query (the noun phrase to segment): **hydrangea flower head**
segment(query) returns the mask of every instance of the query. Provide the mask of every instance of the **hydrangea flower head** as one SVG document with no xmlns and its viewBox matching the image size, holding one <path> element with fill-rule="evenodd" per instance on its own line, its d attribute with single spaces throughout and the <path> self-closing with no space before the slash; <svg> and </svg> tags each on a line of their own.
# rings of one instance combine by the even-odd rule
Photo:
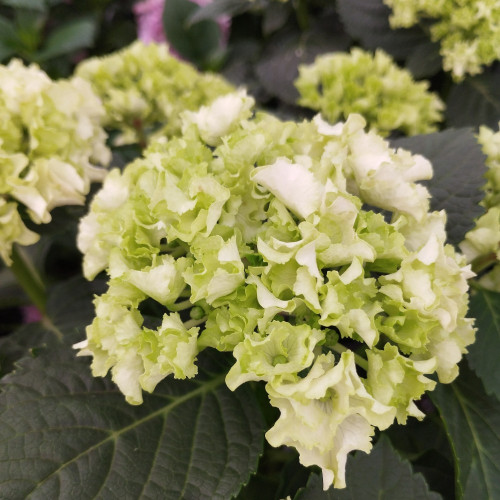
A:
<svg viewBox="0 0 500 500">
<path fill-rule="evenodd" d="M 481 276 L 478 281 L 480 285 L 489 290 L 500 292 L 500 130 L 495 131 L 483 125 L 479 131 L 478 140 L 486 157 L 487 172 L 486 177 L 487 181 L 484 187 L 485 195 L 482 204 L 486 209 L 486 213 L 477 219 L 475 227 L 466 234 L 464 241 L 460 244 L 460 248 L 467 258 L 467 262 L 475 263 L 481 272 Z"/>
<path fill-rule="evenodd" d="M 458 374 L 457 364 L 475 336 L 471 320 L 466 318 L 469 269 L 463 258 L 445 243 L 445 213 L 429 211 L 429 192 L 418 181 L 432 176 L 432 165 L 423 157 L 392 148 L 379 135 L 364 130 L 366 123 L 360 115 L 351 115 L 345 123 L 330 125 L 318 117 L 311 122 L 284 122 L 265 113 L 253 113 L 252 100 L 242 91 L 217 98 L 211 105 L 183 114 L 182 136 L 153 142 L 141 159 L 110 173 L 80 226 L 79 246 L 84 255 L 84 271 L 89 280 L 104 270 L 109 276 L 109 290 L 95 300 L 96 316 L 79 348 L 80 354 L 93 356 L 92 369 L 95 376 L 103 376 L 109 371 L 130 404 L 142 403 L 142 391 L 150 391 L 165 377 L 187 378 L 197 376 L 196 356 L 206 347 L 234 353 L 235 362 L 225 380 L 231 390 L 251 380 L 264 382 L 271 404 L 280 410 L 280 417 L 265 436 L 273 446 L 295 446 L 303 464 L 320 466 L 325 486 L 345 487 L 346 455 L 353 450 L 369 451 L 375 428 L 386 429 L 395 419 L 403 424 L 409 416 L 424 417 L 414 402 L 437 384 L 428 375 L 435 373 L 441 382 L 451 382 Z M 154 325 L 143 316 L 143 304 L 153 299 L 164 313 Z"/>
<path fill-rule="evenodd" d="M 409 28 L 424 19 L 430 19 L 434 21 L 430 28 L 432 40 L 440 42 L 444 70 L 450 71 L 456 80 L 461 80 L 467 75 L 472 75 L 481 73 L 484 65 L 490 65 L 495 61 L 500 59 L 500 5 L 497 0 L 466 1 L 456 0 L 383 0 L 392 10 L 390 21 L 392 28 Z"/>
<path fill-rule="evenodd" d="M 398 67 L 389 55 L 378 49 L 374 55 L 354 47 L 350 54 L 342 53 L 334 53 L 318 56 L 313 64 L 299 66 L 299 76 L 295 83 L 300 95 L 299 104 L 321 112 L 323 117 L 332 123 L 345 118 L 351 113 L 359 113 L 366 119 L 370 127 L 384 135 L 396 130 L 409 135 L 432 132 L 437 130 L 436 124 L 442 119 L 443 104 L 437 95 L 428 91 L 428 82 L 415 82 L 409 72 Z"/>
<path fill-rule="evenodd" d="M 180 113 L 185 110 L 194 110 L 210 102 L 221 95 L 234 91 L 234 87 L 218 75 L 207 73 L 201 74 L 192 66 L 175 58 L 169 51 L 167 45 L 151 43 L 147 45 L 139 41 L 118 52 L 101 58 L 92 58 L 80 63 L 76 70 L 78 76 L 90 82 L 95 92 L 101 99 L 106 110 L 105 128 L 121 131 L 115 144 L 139 143 L 144 146 L 155 132 L 160 136 L 178 134 L 181 126 Z"/>
<path fill-rule="evenodd" d="M 105 171 L 98 166 L 109 163 L 110 153 L 105 144 L 106 135 L 101 125 L 105 110 L 87 82 L 79 78 L 68 80 L 53 81 L 35 65 L 26 67 L 19 60 L 13 60 L 6 66 L 0 66 L 0 253 L 5 263 L 10 264 L 11 249 L 14 242 L 23 245 L 33 244 L 39 236 L 25 226 L 24 221 L 27 216 L 36 224 L 51 222 L 50 211 L 57 206 L 83 203 L 92 181 L 102 180 Z"/>
</svg>

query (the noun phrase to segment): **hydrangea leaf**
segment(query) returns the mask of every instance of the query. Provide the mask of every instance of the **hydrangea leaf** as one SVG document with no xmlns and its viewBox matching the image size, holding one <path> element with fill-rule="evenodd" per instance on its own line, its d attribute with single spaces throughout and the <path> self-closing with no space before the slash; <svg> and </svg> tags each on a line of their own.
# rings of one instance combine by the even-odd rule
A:
<svg viewBox="0 0 500 500">
<path fill-rule="evenodd" d="M 2 391 L 0 398 L 0 498 L 95 498 L 101 496 L 108 498 L 203 498 L 226 499 L 234 496 L 256 467 L 263 441 L 263 421 L 253 392 L 246 387 L 232 393 L 224 385 L 224 375 L 227 365 L 224 355 L 207 356 L 199 361 L 200 373 L 195 381 L 186 382 L 169 379 L 159 386 L 154 396 L 146 398 L 141 407 L 130 406 L 109 379 L 92 378 L 87 361 L 75 358 L 75 352 L 55 335 L 54 340 L 18 362 L 16 370 L 2 379 Z M 49 299 L 49 328 L 67 337 L 90 321 L 92 307 L 88 289 L 81 287 L 86 298 L 72 302 L 66 287 L 66 301 L 62 300 L 63 288 Z M 31 328 L 34 336 L 45 333 L 43 325 L 35 325 Z M 84 484 L 84 488 L 73 489 L 75 484 Z"/>
<path fill-rule="evenodd" d="M 478 329 L 476 336 L 476 342 L 468 348 L 469 352 L 468 359 L 470 365 L 481 379 L 488 393 L 497 396 L 500 400 L 500 366 L 498 362 L 498 354 L 500 351 L 500 293 L 491 292 L 486 290 L 479 290 L 471 297 L 470 310 L 470 315 L 476 318 L 476 326 Z"/>
<path fill-rule="evenodd" d="M 79 339 L 83 335 L 86 324 L 94 312 L 91 301 L 93 294 L 101 292 L 105 284 L 99 280 L 90 283 L 80 277 L 77 277 L 62 283 L 54 285 L 50 290 L 47 305 L 47 316 L 43 321 L 24 324 L 12 333 L 0 339 L 0 377 L 15 369 L 15 363 L 26 356 L 31 356 L 43 345 L 51 344 L 64 336 L 68 344 Z"/>
<path fill-rule="evenodd" d="M 419 45 L 429 42 L 422 29 L 417 28 L 392 30 L 389 24 L 390 9 L 380 0 L 337 0 L 338 9 L 346 30 L 352 37 L 361 41 L 363 47 L 372 50 L 379 48 L 383 49 L 397 59 L 403 59 L 409 56 Z"/>
<path fill-rule="evenodd" d="M 439 385 L 432 394 L 432 398 L 439 410 L 448 434 L 455 458 L 456 482 L 456 498 L 460 499 L 487 498 L 500 498 L 500 484 L 498 480 L 500 473 L 500 400 L 487 395 L 481 382 L 463 363 L 460 368 L 460 377 L 450 385 Z"/>
<path fill-rule="evenodd" d="M 33 10 L 41 11 L 42 12 L 46 10 L 46 0 L 2 0 L 1 4 L 7 5 L 14 8 L 27 8 Z"/>
<path fill-rule="evenodd" d="M 95 38 L 97 25 L 96 20 L 88 17 L 83 17 L 66 23 L 52 32 L 48 38 L 44 47 L 37 55 L 37 60 L 42 61 L 66 54 L 80 49 L 87 48 L 92 46 Z"/>
<path fill-rule="evenodd" d="M 343 490 L 336 490 L 332 488 L 323 492 L 321 477 L 316 474 L 311 475 L 306 487 L 301 489 L 294 498 L 294 500 L 345 500 L 352 499 L 377 500 L 399 500 L 403 498 L 423 500 L 439 500 L 442 496 L 430 491 L 422 475 L 413 472 L 409 463 L 401 458 L 393 448 L 387 438 L 381 438 L 374 447 L 370 455 L 359 453 L 348 458 L 347 465 L 347 488 Z"/>
<path fill-rule="evenodd" d="M 439 52 L 439 44 L 429 41 L 426 43 L 422 43 L 415 48 L 407 59 L 407 67 L 416 79 L 432 77 L 440 71 L 442 67 L 442 58 Z"/>
<path fill-rule="evenodd" d="M 243 13 L 252 8 L 252 3 L 247 0 L 217 0 L 219 1 L 209 3 L 205 5 L 202 5 L 200 9 L 194 11 L 188 20 L 189 26 L 204 20 L 215 20 L 222 15 L 226 14 L 232 17 Z"/>
<path fill-rule="evenodd" d="M 186 58 L 196 64 L 200 65 L 208 63 L 210 59 L 219 48 L 220 42 L 220 29 L 216 22 L 212 20 L 204 20 L 195 24 L 189 25 L 190 16 L 199 8 L 196 4 L 186 0 L 171 0 L 165 3 L 163 14 L 163 23 L 165 32 L 168 39 L 173 48 L 178 51 L 180 55 Z"/>
<path fill-rule="evenodd" d="M 33 359 L 25 358 L 15 373 L 5 377 L 4 391 L 1 397 L 0 434 L 2 464 L 0 468 L 0 495 L 5 498 L 25 498 L 31 495 L 40 498 L 66 498 L 76 496 L 71 485 L 86 484 L 78 498 L 94 498 L 100 494 L 106 497 L 163 498 L 211 498 L 226 499 L 237 493 L 241 485 L 255 466 L 262 444 L 262 424 L 252 393 L 244 389 L 232 394 L 224 385 L 224 376 L 210 377 L 206 374 L 195 382 L 184 383 L 171 380 L 163 384 L 154 397 L 147 398 L 141 407 L 132 407 L 124 402 L 122 395 L 106 380 L 90 378 L 87 363 L 73 360 L 71 349 L 53 347 Z"/>
<path fill-rule="evenodd" d="M 426 184 L 432 196 L 431 201 L 431 208 L 435 210 L 445 209 L 447 213 L 447 233 L 450 242 L 457 244 L 462 241 L 466 232 L 474 226 L 473 220 L 482 213 L 483 209 L 478 205 L 484 195 L 480 188 L 484 185 L 485 163 L 485 157 L 470 128 L 452 129 L 437 133 L 393 140 L 391 143 L 393 147 L 401 147 L 410 151 L 415 154 L 421 154 L 431 161 L 435 176 Z"/>
<path fill-rule="evenodd" d="M 294 105 L 298 97 L 298 93 L 293 84 L 298 75 L 298 65 L 303 64 L 308 64 L 313 62 L 316 56 L 323 53 L 347 50 L 350 44 L 350 38 L 344 33 L 336 14 L 332 12 L 327 15 L 321 21 L 317 21 L 307 32 L 285 33 L 281 32 L 272 37 L 264 52 L 263 56 L 256 67 L 257 76 L 264 89 L 270 94 L 278 97 L 286 103 Z"/>
<path fill-rule="evenodd" d="M 466 79 L 458 85 L 454 85 L 450 91 L 446 104 L 447 108 L 446 115 L 448 126 L 457 127 L 486 125 L 496 129 L 498 125 L 498 118 L 500 115 L 500 65 L 498 65 L 486 70 L 483 74 Z"/>
<path fill-rule="evenodd" d="M 16 52 L 16 46 L 19 42 L 16 30 L 13 22 L 6 18 L 0 15 L 0 62 L 7 58 L 14 55 Z"/>
</svg>

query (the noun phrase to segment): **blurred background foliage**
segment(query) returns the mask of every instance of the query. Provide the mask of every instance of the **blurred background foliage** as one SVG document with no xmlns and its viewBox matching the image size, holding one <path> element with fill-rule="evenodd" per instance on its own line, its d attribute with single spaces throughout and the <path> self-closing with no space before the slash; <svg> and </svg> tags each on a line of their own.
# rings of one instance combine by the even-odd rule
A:
<svg viewBox="0 0 500 500">
<path fill-rule="evenodd" d="M 132 10 L 133 0 L 99 0 L 79 1 L 57 0 L 1 0 L 0 5 L 0 58 L 3 63 L 13 57 L 18 57 L 29 63 L 37 63 L 53 78 L 64 77 L 70 75 L 75 65 L 81 60 L 90 56 L 108 53 L 118 49 L 132 42 L 136 37 L 136 27 Z"/>
</svg>

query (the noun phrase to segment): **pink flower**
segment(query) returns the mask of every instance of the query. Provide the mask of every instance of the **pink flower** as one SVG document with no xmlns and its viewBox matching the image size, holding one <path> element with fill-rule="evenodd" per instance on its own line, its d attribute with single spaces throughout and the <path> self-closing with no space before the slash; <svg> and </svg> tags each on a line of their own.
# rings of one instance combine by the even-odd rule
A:
<svg viewBox="0 0 500 500">
<path fill-rule="evenodd" d="M 136 16 L 138 28 L 138 38 L 145 43 L 156 42 L 165 42 L 166 38 L 163 29 L 162 17 L 164 2 L 166 0 L 146 0 L 134 5 L 133 9 Z"/>
<path fill-rule="evenodd" d="M 39 321 L 42 319 L 42 315 L 38 309 L 34 306 L 24 306 L 23 308 L 22 306 L 23 323 L 28 324 L 26 323 L 31 323 Z"/>
<path fill-rule="evenodd" d="M 162 16 L 165 0 L 144 0 L 134 5 L 133 9 L 136 17 L 138 28 L 138 39 L 145 43 L 156 42 L 166 42 L 166 37 L 163 28 Z M 223 45 L 227 44 L 231 20 L 228 16 L 221 16 L 218 21 L 221 31 Z M 200 6 L 205 6 L 214 0 L 190 0 Z"/>
</svg>

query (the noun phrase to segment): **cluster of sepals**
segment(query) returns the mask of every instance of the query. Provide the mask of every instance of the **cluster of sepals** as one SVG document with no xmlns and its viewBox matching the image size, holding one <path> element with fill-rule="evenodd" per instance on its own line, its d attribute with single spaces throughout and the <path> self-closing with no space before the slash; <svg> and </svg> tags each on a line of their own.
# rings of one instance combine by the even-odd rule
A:
<svg viewBox="0 0 500 500">
<path fill-rule="evenodd" d="M 484 188 L 485 196 L 481 204 L 486 210 L 485 214 L 478 218 L 475 222 L 475 227 L 467 233 L 464 240 L 460 245 L 460 249 L 478 272 L 478 284 L 485 289 L 500 292 L 500 130 L 494 131 L 488 127 L 482 126 L 479 131 L 478 140 L 487 158 L 486 163 L 487 168 L 486 181 Z"/>
<path fill-rule="evenodd" d="M 162 137 L 179 134 L 181 130 L 180 113 L 185 110 L 194 110 L 212 101 L 217 97 L 235 90 L 229 82 L 220 76 L 212 73 L 200 73 L 192 66 L 172 56 L 166 44 L 145 44 L 138 41 L 124 49 L 104 57 L 87 59 L 78 65 L 75 74 L 91 83 L 94 91 L 102 101 L 106 111 L 103 124 L 108 129 L 114 131 L 113 144 L 118 145 L 139 143 L 144 145 L 154 136 Z"/>
<path fill-rule="evenodd" d="M 50 211 L 57 206 L 72 204 L 83 205 L 91 182 L 103 179 L 106 171 L 99 167 L 108 164 L 111 155 L 106 145 L 106 134 L 101 124 L 104 116 L 103 106 L 86 81 L 77 77 L 66 80 L 53 81 L 36 65 L 25 66 L 18 60 L 13 60 L 6 66 L 0 66 L 0 257 L 10 265 L 13 244 L 29 245 L 37 241 L 40 236 L 26 226 L 24 220 L 28 217 L 35 225 L 52 221 Z"/>
<path fill-rule="evenodd" d="M 130 403 L 141 404 L 143 390 L 151 392 L 164 377 L 187 378 L 197 375 L 197 353 L 209 347 L 234 353 L 235 362 L 225 380 L 231 390 L 248 381 L 265 381 L 270 403 L 282 414 L 265 436 L 272 446 L 288 445 L 297 448 L 302 464 L 321 466 L 325 486 L 345 487 L 345 460 L 351 450 L 369 451 L 374 428 L 385 429 L 395 420 L 404 424 L 409 416 L 424 417 L 414 402 L 437 384 L 430 376 L 435 373 L 441 382 L 450 383 L 458 374 L 457 364 L 475 336 L 471 319 L 466 319 L 468 279 L 472 274 L 463 257 L 445 242 L 445 213 L 429 211 L 429 192 L 417 182 L 433 176 L 429 161 L 403 150 L 394 151 L 377 133 L 364 131 L 365 120 L 353 114 L 345 122 L 330 126 L 318 116 L 312 122 L 285 122 L 253 109 L 253 100 L 240 91 L 217 98 L 211 105 L 183 113 L 180 136 L 152 141 L 143 156 L 121 171 L 111 170 L 80 226 L 78 245 L 84 255 L 84 274 L 89 280 L 105 270 L 109 277 L 109 290 L 95 299 L 96 317 L 87 330 L 87 339 L 78 345 L 81 355 L 93 355 L 92 370 L 97 377 L 109 372 Z M 146 313 L 153 308 L 164 312 L 159 321 Z"/>
<path fill-rule="evenodd" d="M 437 131 L 437 125 L 442 119 L 444 104 L 436 94 L 429 91 L 429 81 L 415 82 L 409 71 L 399 67 L 389 55 L 379 49 L 373 54 L 354 47 L 350 53 L 331 53 L 318 56 L 313 64 L 299 66 L 299 76 L 294 83 L 300 94 L 299 104 L 321 112 L 322 116 L 331 123 L 345 119 L 352 113 L 359 113 L 366 119 L 370 128 L 385 136 L 394 131 L 399 131 L 407 135 L 423 134 Z"/>
<path fill-rule="evenodd" d="M 427 28 L 430 32 L 432 40 L 440 42 L 440 52 L 443 58 L 443 70 L 451 72 L 454 80 L 461 80 L 466 76 L 481 73 L 484 65 L 490 65 L 500 58 L 500 6 L 497 0 L 468 1 L 458 0 L 384 0 L 385 4 L 392 8 L 390 20 L 392 28 L 406 28 L 419 24 Z"/>
</svg>

